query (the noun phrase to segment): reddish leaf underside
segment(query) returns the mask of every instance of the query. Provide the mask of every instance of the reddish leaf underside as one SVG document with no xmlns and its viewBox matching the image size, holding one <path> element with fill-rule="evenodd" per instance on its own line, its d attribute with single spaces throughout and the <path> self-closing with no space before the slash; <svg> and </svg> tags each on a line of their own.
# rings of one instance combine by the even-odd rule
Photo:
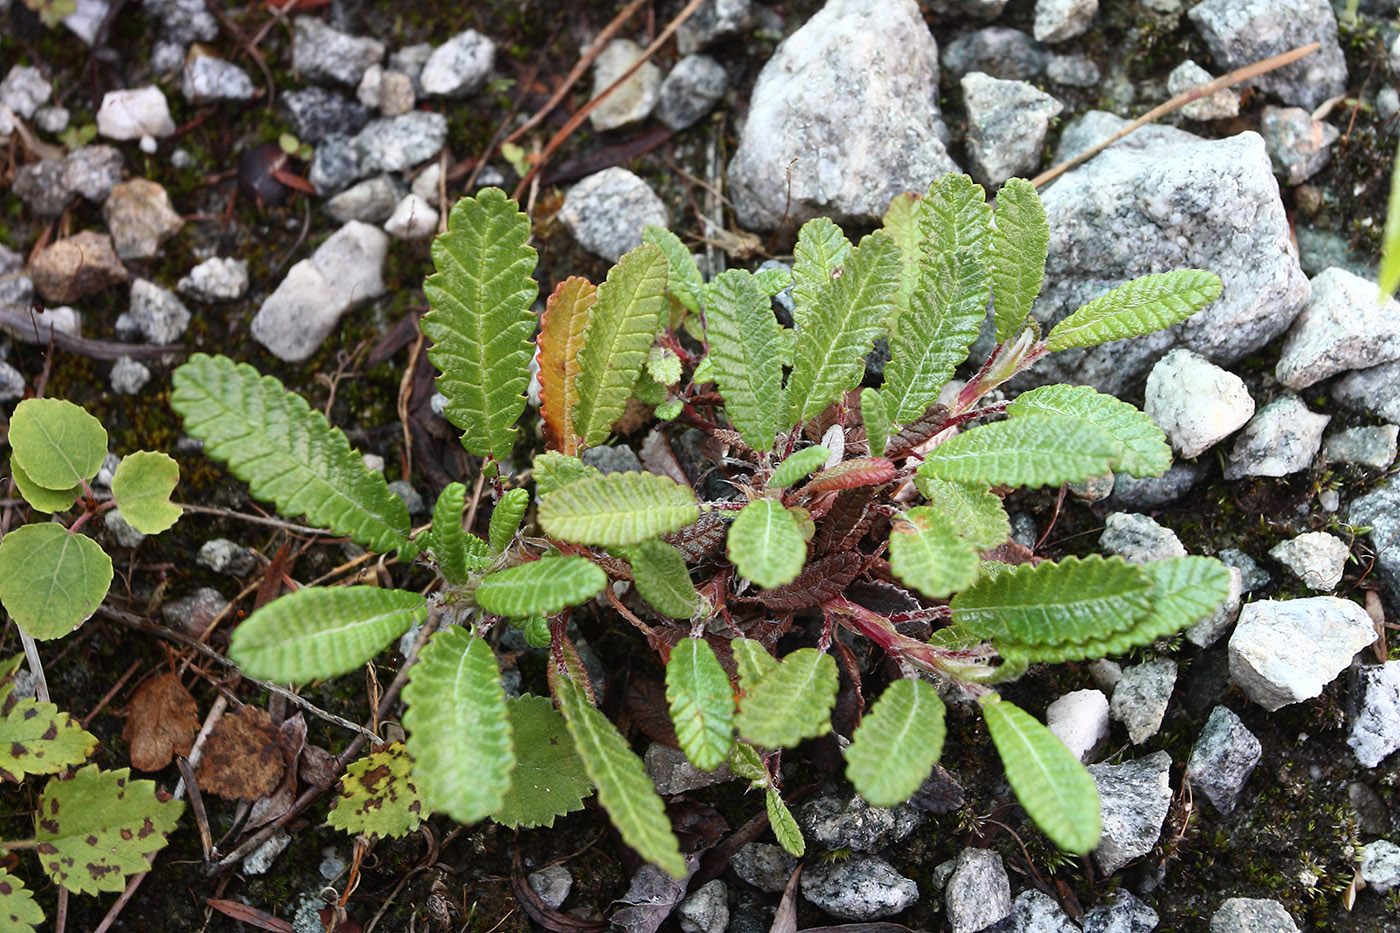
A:
<svg viewBox="0 0 1400 933">
<path fill-rule="evenodd" d="M 188 755 L 200 724 L 194 699 L 172 672 L 151 679 L 143 684 L 131 700 L 128 717 L 123 732 L 123 738 L 130 742 L 132 767 L 144 771 L 158 771 L 170 764 L 173 754 Z"/>
<path fill-rule="evenodd" d="M 579 442 L 573 423 L 573 409 L 577 399 L 576 381 L 579 371 L 578 356 L 591 310 L 596 300 L 597 288 L 585 278 L 574 276 L 561 281 L 548 299 L 540 323 L 540 332 L 537 337 L 541 411 L 547 445 L 567 455 L 576 454 Z"/>
</svg>

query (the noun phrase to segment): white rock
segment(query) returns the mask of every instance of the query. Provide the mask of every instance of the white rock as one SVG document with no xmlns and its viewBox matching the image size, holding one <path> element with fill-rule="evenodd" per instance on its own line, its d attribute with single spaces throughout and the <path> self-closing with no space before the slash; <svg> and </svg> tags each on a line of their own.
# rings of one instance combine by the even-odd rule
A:
<svg viewBox="0 0 1400 933">
<path fill-rule="evenodd" d="M 1335 536 L 1325 532 L 1308 532 L 1278 544 L 1269 551 L 1269 555 L 1289 568 L 1309 589 L 1321 591 L 1332 591 L 1341 580 L 1346 561 L 1350 553 L 1349 548 L 1345 542 Z"/>
<path fill-rule="evenodd" d="M 186 63 L 182 70 L 182 93 L 187 100 L 197 103 L 222 100 L 250 101 L 254 94 L 254 88 L 250 77 L 243 69 L 232 63 L 211 55 L 199 55 Z"/>
<path fill-rule="evenodd" d="M 1162 430 L 1176 453 L 1183 458 L 1195 458 L 1244 425 L 1255 413 L 1255 404 L 1242 379 L 1189 350 L 1179 348 L 1169 352 L 1153 366 L 1146 381 L 1144 411 Z"/>
<path fill-rule="evenodd" d="M 967 133 L 967 150 L 973 176 L 984 185 L 997 186 L 1012 177 L 1032 175 L 1040 163 L 1050 120 L 1062 111 L 1063 104 L 1027 82 L 999 79 L 975 70 L 963 76 L 961 82 L 968 122 Z"/>
<path fill-rule="evenodd" d="M 76 0 L 76 9 L 62 20 L 64 26 L 88 46 L 92 45 L 102 24 L 106 19 L 111 8 L 111 0 Z"/>
<path fill-rule="evenodd" d="M 1209 933 L 1299 933 L 1297 925 L 1282 904 L 1270 899 L 1233 897 L 1224 901 L 1212 916 L 1210 922 Z"/>
<path fill-rule="evenodd" d="M 1225 463 L 1224 476 L 1228 481 L 1248 476 L 1285 476 L 1308 468 L 1321 447 L 1322 435 L 1331 417 L 1311 412 L 1298 397 L 1289 395 L 1278 399 L 1258 411 L 1245 427 Z"/>
<path fill-rule="evenodd" d="M 143 88 L 111 91 L 105 94 L 96 117 L 98 132 L 105 137 L 118 140 L 128 140 L 149 137 L 163 138 L 172 135 L 176 130 L 166 98 L 159 88 L 152 85 Z"/>
<path fill-rule="evenodd" d="M 1362 847 L 1359 869 L 1362 879 L 1379 896 L 1385 896 L 1393 888 L 1400 885 L 1400 847 L 1386 839 L 1378 839 Z"/>
<path fill-rule="evenodd" d="M 581 180 L 568 191 L 558 216 L 582 247 L 611 262 L 615 262 L 626 252 L 640 244 L 644 227 L 650 224 L 669 226 L 669 211 L 643 179 L 622 167 L 611 167 Z"/>
<path fill-rule="evenodd" d="M 31 66 L 14 65 L 0 83 L 0 106 L 8 107 L 13 113 L 26 120 L 33 117 L 38 108 L 48 101 L 52 91 L 52 86 L 39 69 Z"/>
<path fill-rule="evenodd" d="M 1037 41 L 1050 43 L 1061 42 L 1079 35 L 1088 29 L 1098 9 L 1098 0 L 1037 0 L 1033 32 Z"/>
<path fill-rule="evenodd" d="M 662 77 L 661 69 L 649 60 L 590 113 L 590 121 L 596 130 L 605 131 L 646 119 L 659 100 Z M 631 39 L 613 39 L 603 50 L 594 61 L 593 93 L 595 97 L 614 82 L 642 56 L 644 49 Z"/>
<path fill-rule="evenodd" d="M 1204 98 L 1191 102 L 1180 109 L 1183 116 L 1196 121 L 1207 121 L 1237 116 L 1239 112 L 1239 95 L 1232 88 L 1224 88 Z M 1215 77 L 1195 62 L 1188 59 L 1172 71 L 1168 77 L 1168 91 L 1174 95 L 1209 84 Z"/>
<path fill-rule="evenodd" d="M 1107 553 L 1117 555 L 1131 562 L 1142 563 L 1172 557 L 1184 557 L 1187 553 L 1175 532 L 1161 525 L 1149 516 L 1135 513 L 1114 512 L 1108 515 L 1105 522 L 1106 527 L 1100 539 L 1100 547 Z"/>
<path fill-rule="evenodd" d="M 1347 741 L 1354 751 L 1358 761 L 1367 768 L 1375 768 L 1388 756 L 1400 748 L 1400 659 L 1380 665 L 1360 666 L 1354 670 L 1351 694 L 1351 728 Z"/>
<path fill-rule="evenodd" d="M 1109 735 L 1109 701 L 1103 693 L 1095 689 L 1084 689 L 1065 694 L 1054 701 L 1046 708 L 1046 723 L 1049 730 L 1067 746 L 1080 761 L 1088 762 L 1094 759 L 1096 751 L 1107 742 Z"/>
<path fill-rule="evenodd" d="M 245 260 L 228 257 L 212 257 L 192 268 L 188 274 L 177 282 L 177 291 L 191 298 L 202 301 L 232 300 L 242 297 L 247 291 L 249 284 L 248 264 Z"/>
<path fill-rule="evenodd" d="M 1304 388 L 1343 371 L 1368 368 L 1400 358 L 1400 303 L 1392 298 L 1378 304 L 1378 286 L 1340 267 L 1332 267 L 1313 277 L 1311 297 L 1291 326 L 1283 344 L 1276 370 L 1278 381 L 1294 389 Z"/>
<path fill-rule="evenodd" d="M 1133 744 L 1141 744 L 1159 731 L 1178 673 L 1176 663 L 1168 658 L 1159 658 L 1148 662 L 1126 668 L 1119 683 L 1115 688 L 1109 710 L 1113 718 L 1124 723 Z"/>
<path fill-rule="evenodd" d="M 432 96 L 458 98 L 465 97 L 475 93 L 486 83 L 494 64 L 496 43 L 475 30 L 469 29 L 456 35 L 434 50 L 427 60 L 419 76 L 419 82 L 425 94 Z"/>
<path fill-rule="evenodd" d="M 1270 711 L 1317 696 L 1351 662 L 1353 656 L 1377 637 L 1370 616 L 1358 604 L 1328 595 L 1287 601 L 1264 600 L 1244 605 L 1229 644 L 1229 666 L 1231 678 L 1252 700 Z"/>
<path fill-rule="evenodd" d="M 243 859 L 241 867 L 244 874 L 255 876 L 264 874 L 269 870 L 276 859 L 290 844 L 292 840 L 291 834 L 283 831 L 278 831 L 256 848 Z"/>
<path fill-rule="evenodd" d="M 945 906 L 954 933 L 973 933 L 999 921 L 1010 914 L 1012 909 L 1009 879 L 1000 855 L 993 850 L 969 847 L 960 852 L 945 889 Z"/>
<path fill-rule="evenodd" d="M 120 394 L 134 394 L 138 392 L 150 381 L 151 375 L 149 368 L 128 356 L 122 355 L 114 364 L 110 373 L 110 382 L 114 391 Z"/>
<path fill-rule="evenodd" d="M 34 120 L 35 127 L 45 133 L 56 136 L 64 132 L 69 126 L 71 114 L 67 108 L 56 106 L 43 106 L 35 113 Z"/>
<path fill-rule="evenodd" d="M 146 279 L 137 278 L 131 282 L 129 312 L 136 327 L 147 341 L 154 344 L 170 344 L 178 340 L 188 326 L 191 316 L 189 311 L 173 293 Z"/>
<path fill-rule="evenodd" d="M 407 240 L 427 239 L 437 232 L 440 214 L 423 198 L 417 194 L 410 193 L 400 200 L 393 212 L 384 224 L 384 229 L 393 236 Z"/>
<path fill-rule="evenodd" d="M 7 362 L 0 361 L 0 403 L 24 397 L 25 392 L 25 381 L 22 374 Z"/>
<path fill-rule="evenodd" d="M 442 178 L 442 169 L 439 162 L 431 163 L 414 178 L 410 190 L 436 209 L 440 206 L 440 185 Z"/>
</svg>

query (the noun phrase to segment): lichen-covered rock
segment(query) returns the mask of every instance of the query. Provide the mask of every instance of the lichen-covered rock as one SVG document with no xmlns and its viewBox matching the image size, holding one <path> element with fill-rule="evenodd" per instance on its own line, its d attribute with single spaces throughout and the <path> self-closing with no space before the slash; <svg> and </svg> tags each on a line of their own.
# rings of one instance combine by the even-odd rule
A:
<svg viewBox="0 0 1400 933">
<path fill-rule="evenodd" d="M 874 852 L 908 837 L 923 821 L 923 816 L 916 808 L 906 803 L 892 808 L 874 807 L 857 795 L 847 796 L 829 788 L 799 808 L 796 817 L 806 838 L 815 840 L 828 850 L 847 848 L 859 851 Z"/>
<path fill-rule="evenodd" d="M 1244 605 L 1229 644 L 1229 664 L 1231 679 L 1254 701 L 1269 711 L 1316 696 L 1349 665 L 1354 655 L 1375 640 L 1375 630 L 1369 615 L 1356 603 L 1334 597 L 1322 596 L 1284 601 L 1262 600 Z"/>
<path fill-rule="evenodd" d="M 1187 766 L 1186 779 L 1221 812 L 1228 813 L 1235 808 L 1240 792 L 1262 756 L 1262 745 L 1234 712 L 1223 706 L 1217 706 L 1212 711 L 1194 745 Z"/>
<path fill-rule="evenodd" d="M 1144 411 L 1161 428 L 1176 453 L 1184 458 L 1195 458 L 1248 422 L 1255 412 L 1255 404 L 1242 379 L 1189 350 L 1179 348 L 1169 352 L 1154 365 L 1148 376 L 1145 390 Z"/>
<path fill-rule="evenodd" d="M 1290 395 L 1278 399 L 1257 412 L 1241 433 L 1225 463 L 1224 476 L 1228 481 L 1250 476 L 1285 476 L 1308 468 L 1320 449 L 1323 432 L 1332 417 L 1312 412 L 1300 398 Z"/>
<path fill-rule="evenodd" d="M 1226 71 L 1236 69 L 1315 41 L 1320 43 L 1320 49 L 1298 61 L 1253 79 L 1249 84 L 1274 95 L 1287 104 L 1313 109 L 1327 99 L 1345 92 L 1348 71 L 1339 43 L 1336 17 L 1329 0 L 1204 0 L 1187 13 L 1200 33 L 1218 66 Z"/>
<path fill-rule="evenodd" d="M 1377 302 L 1378 285 L 1341 268 L 1331 267 L 1311 279 L 1311 296 L 1289 329 L 1275 370 L 1279 381 L 1290 388 L 1301 389 L 1344 371 L 1368 368 L 1400 359 L 1400 303 L 1393 298 Z"/>
</svg>

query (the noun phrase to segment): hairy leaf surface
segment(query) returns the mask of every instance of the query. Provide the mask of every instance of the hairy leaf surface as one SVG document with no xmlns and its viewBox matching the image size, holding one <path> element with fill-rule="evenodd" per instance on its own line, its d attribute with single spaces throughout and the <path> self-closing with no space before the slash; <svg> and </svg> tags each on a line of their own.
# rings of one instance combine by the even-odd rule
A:
<svg viewBox="0 0 1400 933">
<path fill-rule="evenodd" d="M 727 761 L 733 744 L 734 695 L 729 679 L 710 645 L 703 639 L 685 638 L 673 648 L 666 669 L 666 692 L 670 715 L 680 747 L 692 764 L 703 770 L 710 771 Z"/>
<path fill-rule="evenodd" d="M 881 457 L 860 457 L 846 460 L 812 478 L 811 482 L 801 491 L 808 494 L 870 486 L 882 485 L 892 480 L 898 471 L 893 462 Z"/>
<path fill-rule="evenodd" d="M 128 455 L 121 460 L 113 475 L 111 488 L 122 517 L 134 528 L 144 534 L 157 534 L 173 526 L 183 513 L 181 507 L 170 501 L 170 494 L 178 483 L 179 467 L 175 460 L 163 453 L 150 451 L 139 451 Z"/>
<path fill-rule="evenodd" d="M 1076 418 L 1089 423 L 1109 434 L 1120 446 L 1121 451 L 1114 466 L 1115 470 L 1135 477 L 1160 476 L 1171 466 L 1171 450 L 1161 429 L 1141 410 L 1112 396 L 1097 392 L 1092 387 L 1057 384 L 1043 386 L 1024 393 L 1016 398 L 1007 409 L 1007 414 L 1014 418 L 1034 414 L 1045 414 Z"/>
<path fill-rule="evenodd" d="M 819 736 L 831 731 L 830 711 L 835 701 L 838 684 L 836 662 L 830 655 L 812 648 L 803 648 L 793 652 L 782 660 L 778 666 L 744 695 L 735 722 L 741 736 L 757 745 L 770 748 L 795 746 L 805 739 Z"/>
<path fill-rule="evenodd" d="M 1042 830 L 1062 849 L 1084 856 L 1098 846 L 1101 833 L 1100 804 L 1095 782 L 1083 765 L 1048 729 L 1014 704 L 989 694 L 979 700 L 989 733 L 1003 762 L 1008 780 L 1025 810 Z"/>
<path fill-rule="evenodd" d="M 832 455 L 825 446 L 815 445 L 794 452 L 779 464 L 768 481 L 767 486 L 772 489 L 784 488 L 802 479 L 815 470 L 823 466 Z"/>
<path fill-rule="evenodd" d="M 730 528 L 727 540 L 727 555 L 740 573 L 762 587 L 771 588 L 791 582 L 800 572 L 806 557 L 807 546 L 796 516 L 779 502 L 771 499 L 756 499 L 747 504 L 738 514 Z"/>
<path fill-rule="evenodd" d="M 1080 419 L 1042 414 L 1033 414 L 972 428 L 940 444 L 932 450 L 918 469 L 919 475 L 968 483 L 985 483 L 1032 487 L 1082 481 L 1108 472 L 1116 462 L 1122 447 L 1104 430 Z"/>
<path fill-rule="evenodd" d="M 95 612 L 107 594 L 114 574 L 111 559 L 97 543 L 85 535 L 72 533 L 57 523 L 46 522 L 25 525 L 8 532 L 0 542 L 0 603 L 22 630 L 36 640 L 54 639 L 72 632 Z"/>
<path fill-rule="evenodd" d="M 684 557 L 671 545 L 659 540 L 649 540 L 637 546 L 629 555 L 634 581 L 639 593 L 653 609 L 672 618 L 689 619 L 698 610 L 699 598 L 691 581 Z"/>
<path fill-rule="evenodd" d="M 1028 180 L 1013 177 L 997 192 L 990 251 L 992 291 L 996 337 L 1001 344 L 1010 341 L 1020 332 L 1041 289 L 1049 242 L 1049 228 L 1043 204 L 1035 188 Z"/>
<path fill-rule="evenodd" d="M 699 511 L 693 491 L 669 478 L 646 472 L 623 472 L 597 475 L 573 482 L 552 492 L 541 501 L 538 512 L 539 524 L 550 536 L 573 543 L 611 547 L 627 546 L 679 530 L 698 519 Z"/>
<path fill-rule="evenodd" d="M 523 618 L 536 615 L 553 615 L 568 606 L 580 605 L 599 593 L 607 583 L 607 577 L 603 570 L 586 558 L 578 556 L 546 556 L 537 560 L 521 564 L 490 574 L 483 578 L 475 593 L 476 602 L 486 611 L 513 618 Z"/>
<path fill-rule="evenodd" d="M 906 192 L 894 197 L 883 218 L 881 230 L 895 240 L 901 256 L 901 268 L 900 287 L 896 299 L 896 307 L 889 322 L 891 332 L 897 329 L 899 318 L 908 310 L 910 298 L 918 286 L 924 254 L 924 232 L 921 222 L 923 211 L 923 194 L 916 192 Z"/>
<path fill-rule="evenodd" d="M 547 441 L 550 447 L 570 456 L 577 451 L 578 439 L 573 420 L 574 408 L 578 401 L 577 379 L 579 372 L 578 354 L 583 344 L 583 335 L 596 299 L 597 288 L 583 277 L 570 277 L 559 283 L 547 301 L 546 308 L 540 318 L 540 332 L 537 336 L 541 416 Z"/>
<path fill-rule="evenodd" d="M 876 457 L 883 457 L 888 442 L 891 425 L 891 419 L 883 398 L 877 390 L 868 387 L 861 389 L 860 402 L 861 418 L 866 431 L 870 454 Z"/>
<path fill-rule="evenodd" d="M 398 838 L 417 830 L 424 814 L 422 800 L 412 773 L 413 761 L 403 742 L 392 742 L 348 765 L 339 783 L 340 789 L 327 816 L 326 824 L 352 835 L 364 834 L 372 838 Z"/>
<path fill-rule="evenodd" d="M 731 647 L 738 670 L 741 689 L 746 692 L 754 690 L 761 681 L 778 668 L 780 663 L 759 641 L 742 637 L 731 640 Z"/>
<path fill-rule="evenodd" d="M 648 225 L 643 229 L 642 243 L 655 245 L 664 252 L 668 265 L 667 278 L 667 288 L 673 298 L 690 311 L 699 313 L 702 309 L 700 296 L 705 289 L 705 283 L 693 256 L 681 240 L 669 230 L 659 225 Z"/>
<path fill-rule="evenodd" d="M 944 706 L 934 685 L 915 678 L 902 678 L 889 685 L 856 730 L 846 754 L 846 775 L 859 794 L 875 807 L 893 807 L 908 800 L 928 776 L 941 754 L 945 735 Z"/>
<path fill-rule="evenodd" d="M 829 286 L 832 272 L 846 261 L 853 247 L 836 224 L 827 218 L 816 218 L 803 224 L 799 232 L 794 252 L 792 296 L 794 304 L 793 318 L 798 330 L 815 325 L 816 318 L 823 314 L 822 298 Z"/>
<path fill-rule="evenodd" d="M 506 491 L 497 502 L 492 512 L 488 528 L 488 540 L 493 553 L 501 553 L 509 546 L 518 531 L 529 504 L 529 492 L 523 488 L 514 488 Z"/>
<path fill-rule="evenodd" d="M 442 490 L 434 506 L 432 525 L 425 545 L 433 554 L 444 577 L 449 583 L 460 585 L 467 582 L 471 571 L 484 569 L 491 564 L 491 553 L 488 543 L 465 530 L 462 523 L 466 492 L 463 483 L 451 483 Z"/>
<path fill-rule="evenodd" d="M 1153 333 L 1186 319 L 1213 301 L 1221 292 L 1221 280 L 1213 273 L 1201 270 L 1185 269 L 1141 276 L 1115 288 L 1078 309 L 1052 328 L 1047 339 L 1047 348 L 1052 352 L 1074 347 L 1088 347 L 1111 341 Z"/>
<path fill-rule="evenodd" d="M 597 468 L 585 463 L 577 456 L 562 454 L 556 451 L 547 451 L 536 456 L 533 463 L 533 477 L 535 481 L 537 494 L 541 499 L 560 488 L 582 479 L 603 475 Z"/>
<path fill-rule="evenodd" d="M 564 718 L 546 697 L 527 695 L 506 698 L 517 761 L 511 776 L 510 789 L 501 808 L 491 815 L 493 820 L 508 828 L 553 827 L 555 818 L 584 808 L 583 799 L 591 793 L 591 783 L 578 756 Z"/>
<path fill-rule="evenodd" d="M 801 858 L 805 853 L 805 842 L 800 829 L 790 810 L 777 790 L 770 785 L 765 789 L 765 807 L 769 823 L 780 846 L 795 858 Z"/>
<path fill-rule="evenodd" d="M 25 474 L 21 466 L 12 459 L 10 464 L 12 476 L 18 491 L 28 504 L 38 511 L 53 513 L 65 511 L 71 507 L 83 492 L 83 487 L 79 485 L 63 490 L 50 490 L 36 484 Z"/>
<path fill-rule="evenodd" d="M 781 330 L 768 298 L 760 289 L 750 273 L 742 270 L 729 270 L 716 277 L 709 291 L 710 303 L 706 313 L 706 332 L 710 345 L 714 381 L 726 404 L 725 410 L 731 422 L 752 449 L 764 452 L 772 448 L 783 409 L 782 369 L 779 344 Z"/>
<path fill-rule="evenodd" d="M 233 475 L 248 483 L 253 497 L 274 503 L 284 517 L 304 516 L 311 524 L 348 536 L 357 543 L 378 552 L 387 552 L 407 542 L 410 529 L 408 512 L 402 500 L 390 490 L 382 475 L 369 470 L 342 432 L 271 376 L 260 376 L 252 366 L 197 353 L 174 372 L 171 406 L 182 415 L 186 432 L 204 441 L 204 454 L 226 462 Z"/>
<path fill-rule="evenodd" d="M 530 220 L 499 188 L 486 188 L 473 197 L 459 199 L 449 214 L 447 231 L 433 240 L 432 251 L 436 272 L 424 281 L 424 290 L 432 309 L 421 321 L 421 330 L 434 342 L 427 355 L 440 372 L 436 387 L 448 400 L 443 416 L 464 432 L 462 443 L 472 454 L 506 460 L 516 439 L 515 422 L 524 409 L 536 317 L 530 310 L 539 288 L 532 276 L 538 256 L 529 244 Z"/>
<path fill-rule="evenodd" d="M 516 761 L 500 674 L 491 645 L 459 626 L 450 626 L 435 633 L 421 653 L 403 693 L 407 708 L 402 721 L 408 733 L 407 750 L 415 761 L 414 777 L 425 803 L 432 810 L 446 813 L 461 824 L 472 824 L 494 813 L 503 805 Z"/>
<path fill-rule="evenodd" d="M 52 774 L 61 772 L 86 760 L 97 748 L 98 740 L 79 725 L 68 713 L 60 711 L 55 705 L 31 697 L 19 700 L 10 707 L 0 721 L 0 779 L 20 783 L 27 774 Z"/>
<path fill-rule="evenodd" d="M 65 400 L 30 398 L 16 405 L 9 422 L 8 437 L 14 461 L 35 485 L 51 490 L 66 490 L 91 480 L 97 473 L 107 453 L 108 436 L 100 421 L 79 406 Z"/>
<path fill-rule="evenodd" d="M 390 590 L 372 586 L 306 587 L 283 596 L 259 608 L 232 632 L 228 656 L 252 676 L 273 681 L 298 683 L 333 677 L 357 669 L 414 626 L 428 618 L 425 598 L 412 590 Z"/>
<path fill-rule="evenodd" d="M 990 550 L 1005 542 L 1011 533 L 1009 518 L 1003 506 L 1001 498 L 994 494 L 986 483 L 968 484 L 917 474 L 914 480 L 918 489 L 930 502 L 930 506 L 948 517 L 959 535 L 981 550 Z"/>
<path fill-rule="evenodd" d="M 976 547 L 969 541 L 959 536 L 953 523 L 946 514 L 930 506 L 912 508 L 898 517 L 891 529 L 889 549 L 891 570 L 904 583 L 935 599 L 941 599 L 972 584 L 977 578 L 980 564 Z"/>
</svg>

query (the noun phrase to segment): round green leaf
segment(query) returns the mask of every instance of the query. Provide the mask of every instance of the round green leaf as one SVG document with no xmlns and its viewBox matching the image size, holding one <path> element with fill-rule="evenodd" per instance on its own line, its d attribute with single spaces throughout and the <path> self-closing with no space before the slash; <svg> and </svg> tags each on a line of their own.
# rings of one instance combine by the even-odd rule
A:
<svg viewBox="0 0 1400 933">
<path fill-rule="evenodd" d="M 739 512 L 730 528 L 727 539 L 727 555 L 739 572 L 764 588 L 772 588 L 792 582 L 800 574 L 807 555 L 807 546 L 795 513 L 776 500 L 763 498 L 751 501 Z"/>
<path fill-rule="evenodd" d="M 583 809 L 583 799 L 591 793 L 591 785 L 563 718 L 548 698 L 527 695 L 507 698 L 508 716 L 516 752 L 516 763 L 510 778 L 510 789 L 501 808 L 491 815 L 494 821 L 506 827 L 553 827 L 555 817 Z"/>
<path fill-rule="evenodd" d="M 107 594 L 113 575 L 111 560 L 98 544 L 84 535 L 71 533 L 56 523 L 38 523 L 21 527 L 8 533 L 0 542 L 0 602 L 20 627 L 33 638 L 40 640 L 58 638 L 75 629 L 94 613 Z"/>
<path fill-rule="evenodd" d="M 66 490 L 82 484 L 96 475 L 107 453 L 107 433 L 97 419 L 73 403 L 58 399 L 26 399 L 17 405 L 10 422 L 9 435 L 14 460 L 35 484 L 51 490 Z"/>
<path fill-rule="evenodd" d="M 403 742 L 394 742 L 358 759 L 348 766 L 340 781 L 340 791 L 327 816 L 326 824 L 352 835 L 363 834 L 379 838 L 398 838 L 417 830 L 423 814 L 422 800 L 412 776 L 413 759 L 407 752 Z"/>
<path fill-rule="evenodd" d="M 65 511 L 73 505 L 83 490 L 78 485 L 65 490 L 52 490 L 39 486 L 33 482 L 17 463 L 12 462 L 12 471 L 16 486 L 23 498 L 36 510 L 51 513 Z"/>
<path fill-rule="evenodd" d="M 170 501 L 170 495 L 179 480 L 179 467 L 175 460 L 164 453 L 149 451 L 139 451 L 123 458 L 114 473 L 111 486 L 122 515 L 132 527 L 144 534 L 157 534 L 170 528 L 182 515 L 182 509 Z"/>
<path fill-rule="evenodd" d="M 607 583 L 607 575 L 588 559 L 577 556 L 547 556 L 534 561 L 518 565 L 486 576 L 476 590 L 475 597 L 479 606 L 489 612 L 513 618 L 522 618 L 534 615 L 553 615 L 568 606 L 579 605 L 596 595 Z"/>
<path fill-rule="evenodd" d="M 0 928 L 10 933 L 30 933 L 38 927 L 44 924 L 45 918 L 42 910 L 34 900 L 32 892 L 23 884 L 22 880 L 4 869 L 0 869 Z"/>
</svg>

